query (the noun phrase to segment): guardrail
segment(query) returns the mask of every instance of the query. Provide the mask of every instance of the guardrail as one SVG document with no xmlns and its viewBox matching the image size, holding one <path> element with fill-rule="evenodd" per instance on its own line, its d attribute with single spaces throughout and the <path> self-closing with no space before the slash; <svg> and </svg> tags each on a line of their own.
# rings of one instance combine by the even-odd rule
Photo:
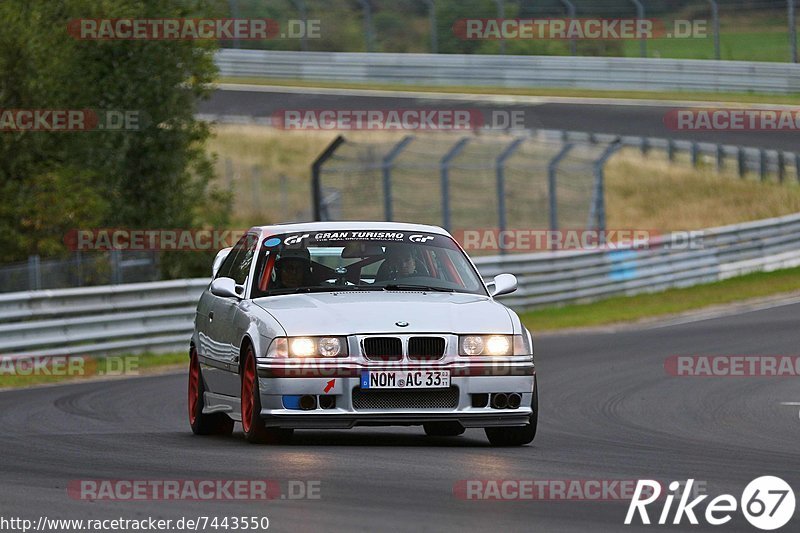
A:
<svg viewBox="0 0 800 533">
<path fill-rule="evenodd" d="M 750 92 L 788 94 L 800 92 L 800 64 L 760 62 L 642 58 L 428 54 L 320 52 L 296 52 L 224 49 L 217 52 L 215 60 L 221 76 L 361 83 L 466 87 L 483 86 L 513 88 L 539 87 L 614 90 L 732 92 Z"/>
<path fill-rule="evenodd" d="M 716 281 L 748 273 L 800 266 L 800 214 L 777 218 L 709 229 L 701 232 L 703 245 L 693 249 L 670 249 L 671 235 L 656 238 L 647 249 L 624 248 L 587 251 L 567 251 L 480 257 L 474 261 L 487 281 L 498 273 L 511 272 L 519 278 L 519 289 L 501 300 L 518 309 L 601 299 L 613 295 L 629 295 Z M 48 291 L 33 291 L 0 295 L 0 353 L 3 359 L 38 355 L 60 355 L 182 351 L 187 349 L 193 327 L 195 307 L 200 294 L 208 284 L 208 278 Z"/>
</svg>

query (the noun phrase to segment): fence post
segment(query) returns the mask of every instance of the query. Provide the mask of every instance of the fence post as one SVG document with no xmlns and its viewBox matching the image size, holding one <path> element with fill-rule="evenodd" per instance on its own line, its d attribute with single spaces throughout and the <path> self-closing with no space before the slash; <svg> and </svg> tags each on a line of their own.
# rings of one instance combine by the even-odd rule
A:
<svg viewBox="0 0 800 533">
<path fill-rule="evenodd" d="M 372 23 L 372 9 L 369 0 L 358 0 L 358 1 L 364 12 L 364 27 L 366 51 L 369 52 L 374 52 L 374 33 Z"/>
<path fill-rule="evenodd" d="M 299 11 L 300 19 L 303 23 L 303 34 L 301 37 L 301 51 L 308 51 L 307 33 L 308 27 L 307 9 L 306 7 L 305 0 L 290 0 L 294 7 Z"/>
<path fill-rule="evenodd" d="M 795 0 L 788 0 L 788 14 L 789 34 L 791 54 L 791 59 L 792 63 L 797 63 L 798 61 L 797 41 L 796 26 L 796 11 Z"/>
<path fill-rule="evenodd" d="M 437 26 L 436 9 L 435 0 L 422 0 L 427 4 L 429 11 L 430 26 L 431 36 L 431 53 L 436 54 L 438 53 L 438 39 Z"/>
<path fill-rule="evenodd" d="M 762 148 L 759 151 L 759 177 L 761 181 L 765 181 L 767 177 L 767 163 L 766 150 Z"/>
<path fill-rule="evenodd" d="M 494 0 L 497 5 L 497 15 L 499 19 L 505 19 L 505 0 Z M 500 50 L 500 54 L 503 55 L 506 53 L 506 44 L 505 39 L 501 36 L 499 44 Z"/>
<path fill-rule="evenodd" d="M 256 215 L 260 216 L 261 191 L 260 182 L 260 171 L 261 169 L 259 165 L 253 165 L 251 169 L 252 190 L 253 194 L 253 209 Z"/>
<path fill-rule="evenodd" d="M 406 136 L 397 144 L 390 151 L 384 158 L 382 162 L 382 173 L 384 196 L 384 201 L 385 221 L 393 221 L 393 208 L 391 189 L 391 169 L 394 161 L 399 155 L 410 143 L 415 138 L 412 136 Z"/>
<path fill-rule="evenodd" d="M 111 266 L 111 284 L 115 285 L 120 283 L 120 250 L 112 250 L 109 257 Z"/>
<path fill-rule="evenodd" d="M 321 173 L 322 165 L 333 155 L 340 145 L 345 142 L 345 138 L 341 134 L 334 140 L 312 164 L 312 211 L 314 221 L 322 221 L 322 200 Z"/>
<path fill-rule="evenodd" d="M 718 144 L 716 147 L 716 166 L 717 172 L 721 172 L 724 168 L 724 155 L 725 157 L 724 149 L 722 145 Z"/>
<path fill-rule="evenodd" d="M 699 158 L 699 146 L 697 142 L 693 141 L 690 148 L 691 160 L 691 164 L 694 168 L 698 166 Z"/>
<path fill-rule="evenodd" d="M 647 155 L 650 149 L 650 143 L 648 138 L 647 137 L 643 137 L 642 136 L 640 145 L 641 153 L 644 157 L 645 156 Z"/>
<path fill-rule="evenodd" d="M 511 143 L 496 159 L 496 173 L 497 183 L 496 183 L 498 202 L 498 215 L 499 231 L 502 232 L 506 230 L 507 221 L 505 199 L 505 163 L 518 149 L 524 140 L 523 138 L 518 138 Z M 500 253 L 504 255 L 505 251 L 501 246 Z"/>
<path fill-rule="evenodd" d="M 637 19 L 641 21 L 645 19 L 645 8 L 643 4 L 640 0 L 631 0 L 636 7 L 637 15 Z M 646 42 L 647 36 L 643 35 L 640 40 L 640 56 L 644 58 L 647 54 Z"/>
<path fill-rule="evenodd" d="M 711 5 L 712 17 L 712 23 L 714 35 L 714 39 L 715 59 L 720 61 L 721 57 L 720 36 L 720 28 L 719 13 L 718 4 L 716 0 L 708 0 Z"/>
<path fill-rule="evenodd" d="M 746 168 L 745 153 L 744 148 L 740 146 L 737 150 L 738 173 L 740 178 L 745 178 L 746 174 Z"/>
<path fill-rule="evenodd" d="M 442 206 L 443 228 L 449 232 L 451 225 L 449 187 L 449 166 L 451 162 L 457 155 L 461 153 L 466 146 L 470 142 L 470 137 L 464 137 L 457 142 L 443 157 L 440 162 L 441 182 L 441 194 Z"/>
<path fill-rule="evenodd" d="M 549 213 L 549 229 L 555 232 L 558 228 L 557 197 L 557 174 L 558 166 L 562 160 L 566 157 L 575 144 L 567 142 L 561 149 L 551 160 L 548 165 L 548 179 Z"/>
<path fill-rule="evenodd" d="M 795 167 L 796 179 L 799 184 L 800 182 L 800 153 L 795 153 L 794 160 L 795 158 Z"/>
<path fill-rule="evenodd" d="M 29 290 L 40 290 L 42 285 L 41 280 L 41 274 L 40 255 L 31 255 L 28 259 L 28 284 Z"/>
<path fill-rule="evenodd" d="M 596 219 L 598 231 L 605 232 L 606 228 L 605 198 L 604 189 L 604 168 L 607 162 L 616 152 L 622 148 L 621 140 L 618 137 L 614 142 L 607 147 L 601 155 L 594 163 L 594 173 L 595 181 L 591 208 L 588 222 L 588 226 L 591 227 L 592 221 Z M 601 233 L 599 242 L 604 244 L 605 240 L 603 233 Z"/>
<path fill-rule="evenodd" d="M 670 139 L 667 140 L 667 155 L 668 159 L 670 162 L 674 162 L 675 156 L 675 145 L 674 140 L 670 138 Z"/>
<path fill-rule="evenodd" d="M 785 179 L 785 157 L 783 151 L 778 150 L 776 153 L 777 155 L 777 175 L 779 183 L 784 183 Z"/>
<path fill-rule="evenodd" d="M 576 19 L 576 10 L 574 5 L 572 1 L 568 0 L 560 0 L 567 10 L 567 14 L 568 18 L 572 19 Z M 575 56 L 577 55 L 577 43 L 576 39 L 573 35 L 570 40 L 570 55 Z"/>
</svg>

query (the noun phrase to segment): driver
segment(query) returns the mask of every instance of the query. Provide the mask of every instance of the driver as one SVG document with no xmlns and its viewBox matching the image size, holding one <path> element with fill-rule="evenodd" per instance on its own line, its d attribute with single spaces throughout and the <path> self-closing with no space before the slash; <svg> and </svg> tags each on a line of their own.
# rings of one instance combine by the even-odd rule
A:
<svg viewBox="0 0 800 533">
<path fill-rule="evenodd" d="M 310 279 L 312 270 L 311 266 L 310 255 L 307 249 L 300 250 L 285 250 L 281 252 L 276 261 L 273 272 L 273 288 L 298 288 L 306 286 L 310 283 Z"/>
<path fill-rule="evenodd" d="M 417 274 L 417 265 L 413 255 L 412 251 L 409 247 L 401 245 L 387 249 L 386 254 L 386 264 L 388 268 L 390 279 L 394 279 L 413 276 Z"/>
</svg>

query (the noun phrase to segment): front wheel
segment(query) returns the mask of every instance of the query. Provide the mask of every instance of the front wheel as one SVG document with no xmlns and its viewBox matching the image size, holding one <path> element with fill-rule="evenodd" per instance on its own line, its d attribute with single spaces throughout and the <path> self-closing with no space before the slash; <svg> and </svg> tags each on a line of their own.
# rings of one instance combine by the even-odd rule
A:
<svg viewBox="0 0 800 533">
<path fill-rule="evenodd" d="M 262 444 L 266 443 L 270 444 L 288 442 L 293 434 L 293 429 L 267 428 L 261 415 L 261 404 L 254 352 L 252 346 L 248 346 L 246 354 L 242 373 L 241 398 L 241 407 L 242 425 L 245 438 L 248 442 Z"/>
<path fill-rule="evenodd" d="M 196 350 L 193 346 L 190 352 L 190 361 L 188 387 L 188 410 L 190 426 L 195 435 L 211 435 L 215 434 L 228 435 L 233 433 L 234 421 L 223 413 L 203 414 L 205 386 Z"/>
<path fill-rule="evenodd" d="M 538 386 L 535 381 L 534 385 L 532 402 L 531 404 L 532 412 L 529 423 L 523 426 L 495 427 L 491 427 L 485 428 L 486 435 L 492 446 L 521 446 L 531 443 L 534 439 L 537 431 L 538 421 Z"/>
</svg>

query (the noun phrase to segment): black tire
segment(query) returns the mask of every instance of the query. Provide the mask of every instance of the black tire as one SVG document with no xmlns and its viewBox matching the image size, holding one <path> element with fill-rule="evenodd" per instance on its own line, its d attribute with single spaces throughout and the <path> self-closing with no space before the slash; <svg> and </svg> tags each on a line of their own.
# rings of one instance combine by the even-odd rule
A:
<svg viewBox="0 0 800 533">
<path fill-rule="evenodd" d="M 423 427 L 426 435 L 434 437 L 446 437 L 459 436 L 465 432 L 465 428 L 458 422 L 431 422 L 427 423 L 423 423 Z"/>
<path fill-rule="evenodd" d="M 190 361 L 188 391 L 188 402 L 190 427 L 195 435 L 231 435 L 234 427 L 234 421 L 224 413 L 203 414 L 205 386 L 196 351 L 193 347 L 190 352 Z"/>
<path fill-rule="evenodd" d="M 293 435 L 293 429 L 275 428 L 267 428 L 263 419 L 260 415 L 261 409 L 260 395 L 255 362 L 255 358 L 252 346 L 248 346 L 241 374 L 242 387 L 240 396 L 241 402 L 242 425 L 245 438 L 248 442 L 256 444 L 276 444 L 289 442 Z"/>
<path fill-rule="evenodd" d="M 485 433 L 492 446 L 520 446 L 528 444 L 532 442 L 536 435 L 538 423 L 538 385 L 535 380 L 534 385 L 532 402 L 531 406 L 533 410 L 529 423 L 524 426 L 494 427 L 489 427 L 485 428 Z"/>
</svg>

